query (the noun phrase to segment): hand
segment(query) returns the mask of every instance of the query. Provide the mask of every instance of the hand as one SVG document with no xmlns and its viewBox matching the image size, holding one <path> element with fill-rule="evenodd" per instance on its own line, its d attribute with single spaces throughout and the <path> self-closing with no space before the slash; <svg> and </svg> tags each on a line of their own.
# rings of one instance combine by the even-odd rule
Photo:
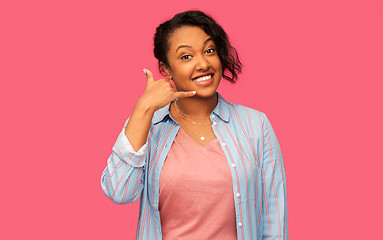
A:
<svg viewBox="0 0 383 240">
<path fill-rule="evenodd" d="M 146 72 L 147 82 L 146 88 L 139 101 L 146 102 L 144 103 L 155 111 L 165 106 L 171 102 L 176 99 L 184 98 L 194 96 L 196 93 L 196 91 L 177 91 L 175 84 L 168 80 L 163 78 L 155 81 L 152 72 L 146 69 L 144 69 L 145 74 Z"/>
</svg>

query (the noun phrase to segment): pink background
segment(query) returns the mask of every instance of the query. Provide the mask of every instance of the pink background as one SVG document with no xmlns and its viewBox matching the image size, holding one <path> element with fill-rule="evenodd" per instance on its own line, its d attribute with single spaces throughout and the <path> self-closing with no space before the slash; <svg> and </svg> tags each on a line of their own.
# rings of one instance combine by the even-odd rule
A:
<svg viewBox="0 0 383 240">
<path fill-rule="evenodd" d="M 276 131 L 283 153 L 286 172 L 290 239 L 377 239 L 381 237 L 382 209 L 382 144 L 383 16 L 383 8 L 380 0 L 338 1 L 330 0 L 314 1 L 301 0 L 281 1 L 232 1 L 225 4 L 221 1 L 159 1 L 130 3 L 126 1 L 0 1 L 0 13 L 1 145 L 1 239 L 134 239 L 140 201 L 129 205 L 116 205 L 105 196 L 100 187 L 100 177 L 117 136 L 146 85 L 142 68 L 150 69 L 160 78 L 152 51 L 152 39 L 157 25 L 181 11 L 197 8 L 211 14 L 227 31 L 245 66 L 237 85 L 223 83 L 218 90 L 227 100 L 249 106 L 266 113 Z"/>
</svg>

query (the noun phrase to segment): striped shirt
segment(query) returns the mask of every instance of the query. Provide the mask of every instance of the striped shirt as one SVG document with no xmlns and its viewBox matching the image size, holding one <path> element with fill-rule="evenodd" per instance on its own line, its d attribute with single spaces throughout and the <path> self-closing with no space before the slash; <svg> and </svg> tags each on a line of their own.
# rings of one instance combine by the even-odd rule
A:
<svg viewBox="0 0 383 240">
<path fill-rule="evenodd" d="M 233 186 L 233 197 L 235 205 L 237 236 L 237 240 L 264 239 L 273 239 L 284 240 L 288 238 L 286 180 L 282 156 L 278 140 L 266 115 L 259 111 L 240 105 L 228 102 L 218 93 L 218 102 L 209 119 L 213 122 L 212 128 L 221 146 L 230 167 Z M 134 151 L 124 132 L 127 120 L 113 148 L 101 178 L 101 186 L 105 194 L 114 202 L 120 204 L 130 203 L 140 199 L 139 217 L 136 234 L 136 240 L 162 240 L 160 215 L 158 207 L 159 201 L 159 182 L 161 170 L 172 143 L 180 127 L 170 116 L 169 105 L 156 111 L 152 119 L 147 141 L 138 152 Z"/>
</svg>

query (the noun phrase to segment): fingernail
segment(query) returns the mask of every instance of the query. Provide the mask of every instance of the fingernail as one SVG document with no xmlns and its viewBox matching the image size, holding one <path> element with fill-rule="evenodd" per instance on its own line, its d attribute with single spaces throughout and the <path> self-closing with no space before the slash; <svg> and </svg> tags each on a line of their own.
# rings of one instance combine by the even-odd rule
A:
<svg viewBox="0 0 383 240">
<path fill-rule="evenodd" d="M 146 69 L 143 69 L 143 71 L 146 75 Z"/>
</svg>

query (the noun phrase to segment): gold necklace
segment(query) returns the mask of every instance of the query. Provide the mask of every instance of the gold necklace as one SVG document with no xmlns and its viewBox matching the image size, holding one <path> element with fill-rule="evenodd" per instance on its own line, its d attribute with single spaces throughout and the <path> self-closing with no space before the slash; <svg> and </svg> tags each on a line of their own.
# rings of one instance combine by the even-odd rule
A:
<svg viewBox="0 0 383 240">
<path fill-rule="evenodd" d="M 201 134 L 196 134 L 198 133 L 194 132 L 190 127 L 189 130 L 199 137 L 200 140 L 203 141 L 205 140 L 205 137 L 200 135 Z M 184 118 L 182 117 L 180 112 L 178 111 L 177 110 L 176 103 L 175 101 L 175 106 L 176 112 L 177 112 L 181 119 L 181 120 L 184 124 L 185 126 Z"/>
<path fill-rule="evenodd" d="M 204 141 L 205 139 L 205 137 L 200 135 L 201 134 L 198 134 L 190 128 L 189 129 L 190 131 L 197 136 L 198 136 L 201 141 Z M 181 117 L 181 120 L 184 124 L 185 127 L 186 125 L 183 119 Z"/>
<path fill-rule="evenodd" d="M 178 98 L 174 103 L 175 109 L 177 113 L 178 113 L 182 120 L 183 119 L 184 119 L 192 123 L 193 124 L 203 126 L 207 126 L 212 124 L 212 122 L 208 123 L 200 123 L 187 119 L 191 117 L 189 116 L 184 113 L 178 108 L 177 104 Z"/>
</svg>

